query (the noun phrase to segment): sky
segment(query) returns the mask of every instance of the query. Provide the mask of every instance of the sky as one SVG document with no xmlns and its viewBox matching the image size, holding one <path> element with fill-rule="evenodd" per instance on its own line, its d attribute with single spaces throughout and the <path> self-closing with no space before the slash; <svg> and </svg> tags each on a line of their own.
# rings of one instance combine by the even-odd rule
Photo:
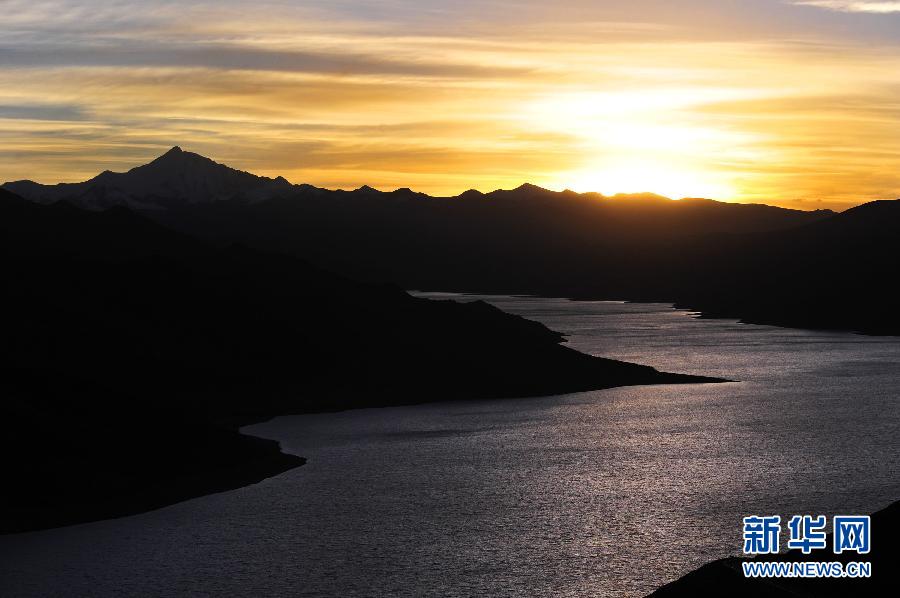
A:
<svg viewBox="0 0 900 598">
<path fill-rule="evenodd" d="M 30 179 L 46 183 L 84 180 L 105 169 L 121 171 L 146 162 L 175 145 L 243 170 L 331 188 L 408 188 L 449 196 L 473 187 L 485 191 L 531 182 L 552 189 L 611 193 L 653 192 L 672 197 L 700 196 L 729 201 L 759 202 L 809 209 L 843 209 L 872 199 L 900 197 L 900 1 L 689 0 L 558 1 L 514 0 L 254 1 L 0 0 L 0 181 Z"/>
</svg>

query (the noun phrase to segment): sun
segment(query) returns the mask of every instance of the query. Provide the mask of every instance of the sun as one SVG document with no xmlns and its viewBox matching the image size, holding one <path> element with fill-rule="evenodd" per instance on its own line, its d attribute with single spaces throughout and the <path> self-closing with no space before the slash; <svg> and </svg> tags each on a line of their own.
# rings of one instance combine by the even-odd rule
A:
<svg viewBox="0 0 900 598">
<path fill-rule="evenodd" d="M 650 192 L 674 198 L 701 197 L 725 200 L 737 199 L 738 195 L 730 164 L 751 159 L 753 144 L 759 140 L 753 135 L 728 128 L 713 120 L 702 118 L 698 112 L 703 105 L 742 96 L 732 89 L 664 89 L 548 95 L 525 106 L 522 115 L 529 127 L 566 137 L 584 158 L 581 163 L 552 175 L 555 186 L 582 192 L 593 191 L 605 194 Z"/>
<path fill-rule="evenodd" d="M 649 192 L 675 199 L 690 197 L 700 197 L 725 200 L 735 197 L 736 191 L 735 186 L 720 173 L 705 171 L 684 166 L 669 165 L 653 159 L 623 159 L 608 161 L 597 166 L 559 175 L 558 185 L 580 192 L 598 192 L 604 195 L 614 195 L 618 193 L 638 193 Z"/>
</svg>

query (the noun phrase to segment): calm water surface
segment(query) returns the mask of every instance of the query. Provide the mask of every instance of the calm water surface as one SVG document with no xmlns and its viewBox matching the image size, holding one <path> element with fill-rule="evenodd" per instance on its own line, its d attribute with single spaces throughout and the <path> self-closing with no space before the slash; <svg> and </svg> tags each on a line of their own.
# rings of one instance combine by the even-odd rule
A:
<svg viewBox="0 0 900 598">
<path fill-rule="evenodd" d="M 501 308 L 541 321 L 570 335 L 571 346 L 590 353 L 647 364 L 665 370 L 722 376 L 739 382 L 719 385 L 636 387 L 536 399 L 441 404 L 280 418 L 246 429 L 251 433 L 280 440 L 285 450 L 308 457 L 308 465 L 244 489 L 200 498 L 143 515 L 43 532 L 0 537 L 0 594 L 7 596 L 640 596 L 707 561 L 740 551 L 740 518 L 745 514 L 869 512 L 900 498 L 900 343 L 898 339 L 791 330 L 701 319 L 661 304 L 577 303 L 559 299 L 486 297 Z"/>
</svg>

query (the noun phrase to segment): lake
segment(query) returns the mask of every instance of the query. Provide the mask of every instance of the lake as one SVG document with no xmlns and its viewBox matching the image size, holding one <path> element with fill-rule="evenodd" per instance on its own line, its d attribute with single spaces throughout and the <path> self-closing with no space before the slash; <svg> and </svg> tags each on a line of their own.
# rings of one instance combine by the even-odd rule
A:
<svg viewBox="0 0 900 598">
<path fill-rule="evenodd" d="M 726 384 L 631 387 L 543 398 L 450 403 L 285 417 L 245 428 L 248 433 L 278 439 L 285 450 L 308 458 L 308 465 L 246 488 L 199 498 L 141 515 L 47 531 L 0 537 L 0 589 L 3 596 L 641 596 L 710 560 L 741 551 L 741 517 L 752 514 L 849 514 L 873 512 L 900 497 L 900 339 L 739 324 L 730 320 L 709 320 L 663 305 L 494 296 L 480 298 L 568 334 L 571 347 L 597 355 L 651 365 L 663 370 L 724 377 L 736 381 Z"/>
</svg>

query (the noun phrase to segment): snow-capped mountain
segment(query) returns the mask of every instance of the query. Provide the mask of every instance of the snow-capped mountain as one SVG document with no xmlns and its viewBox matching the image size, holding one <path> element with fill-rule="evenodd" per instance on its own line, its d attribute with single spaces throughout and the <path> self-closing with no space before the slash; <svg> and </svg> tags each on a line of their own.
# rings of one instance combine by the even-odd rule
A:
<svg viewBox="0 0 900 598">
<path fill-rule="evenodd" d="M 228 200 L 235 200 L 250 203 L 290 194 L 298 188 L 282 177 L 273 179 L 230 168 L 198 154 L 185 151 L 176 146 L 151 162 L 122 173 L 106 171 L 85 182 L 44 185 L 28 180 L 5 183 L 3 188 L 38 203 L 53 203 L 63 199 L 85 209 L 100 210 L 115 206 L 125 206 L 135 209 L 165 209 L 174 205 L 197 204 Z"/>
</svg>

